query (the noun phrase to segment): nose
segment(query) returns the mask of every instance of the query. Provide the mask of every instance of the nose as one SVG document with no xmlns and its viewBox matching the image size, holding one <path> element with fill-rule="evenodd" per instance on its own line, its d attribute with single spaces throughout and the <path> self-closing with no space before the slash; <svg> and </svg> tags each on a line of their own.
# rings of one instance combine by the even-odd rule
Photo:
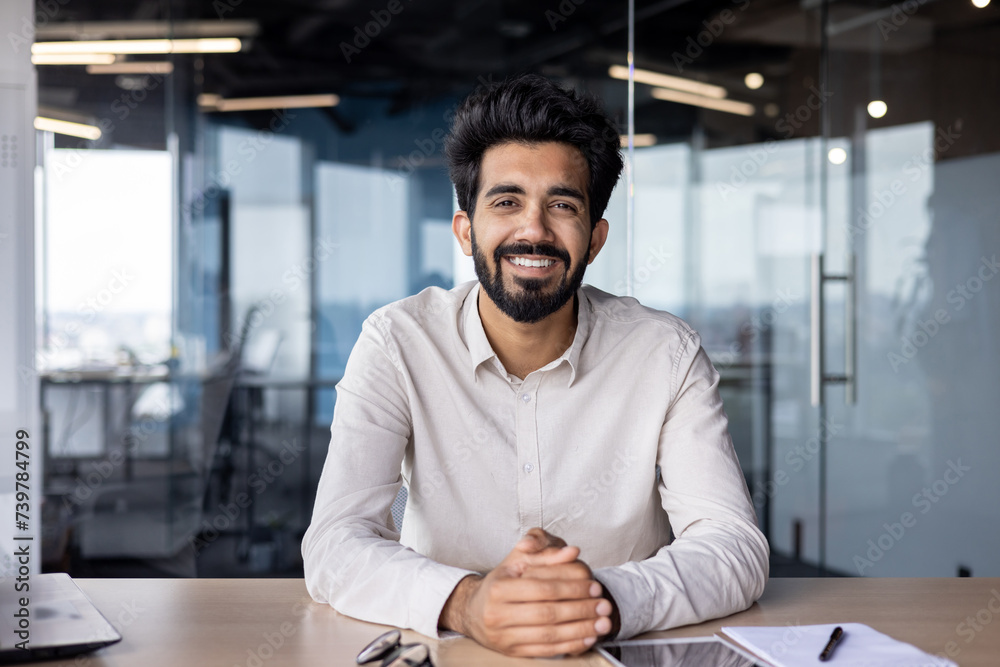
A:
<svg viewBox="0 0 1000 667">
<path fill-rule="evenodd" d="M 554 242 L 554 235 L 549 224 L 546 207 L 539 205 L 529 205 L 525 209 L 516 232 L 515 240 L 527 243 L 536 244 L 542 242 Z"/>
</svg>

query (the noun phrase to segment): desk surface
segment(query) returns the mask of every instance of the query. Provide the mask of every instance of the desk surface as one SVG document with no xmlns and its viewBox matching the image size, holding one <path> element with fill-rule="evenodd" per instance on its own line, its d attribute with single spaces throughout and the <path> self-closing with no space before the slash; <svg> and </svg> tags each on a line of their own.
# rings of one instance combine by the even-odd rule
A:
<svg viewBox="0 0 1000 667">
<path fill-rule="evenodd" d="M 88 666 L 226 665 L 252 667 L 306 666 L 347 667 L 361 648 L 384 630 L 381 626 L 355 621 L 309 599 L 301 579 L 80 579 L 77 583 L 125 637 L 120 643 L 96 653 Z M 771 625 L 860 622 L 932 653 L 944 654 L 950 641 L 960 651 L 952 658 L 964 667 L 996 665 L 1000 654 L 1000 579 L 858 579 L 777 579 L 770 582 L 761 600 L 747 611 L 723 619 L 660 633 L 655 636 L 700 636 L 713 634 L 723 625 Z M 480 665 L 487 666 L 540 665 L 536 660 L 504 658 L 464 638 L 435 642 L 414 633 L 404 633 L 404 639 L 431 643 L 437 667 Z M 593 654 L 558 662 L 564 667 L 602 666 L 608 663 Z M 966 619 L 978 616 L 977 631 Z"/>
</svg>

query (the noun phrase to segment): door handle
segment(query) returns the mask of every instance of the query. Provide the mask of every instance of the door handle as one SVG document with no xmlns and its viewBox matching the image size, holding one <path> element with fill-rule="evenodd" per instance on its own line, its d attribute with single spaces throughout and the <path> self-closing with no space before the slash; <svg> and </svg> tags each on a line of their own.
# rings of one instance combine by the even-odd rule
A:
<svg viewBox="0 0 1000 667">
<path fill-rule="evenodd" d="M 856 300 L 857 296 L 856 283 L 856 256 L 852 254 L 848 257 L 847 270 L 844 275 L 827 275 L 824 270 L 824 254 L 816 253 L 811 256 L 810 340 L 810 393 L 811 403 L 815 408 L 823 403 L 823 386 L 828 383 L 841 383 L 845 385 L 845 404 L 856 404 L 856 355 L 857 317 Z M 845 282 L 845 358 L 843 375 L 827 375 L 825 371 L 824 355 L 825 341 L 825 284 L 832 281 Z"/>
</svg>

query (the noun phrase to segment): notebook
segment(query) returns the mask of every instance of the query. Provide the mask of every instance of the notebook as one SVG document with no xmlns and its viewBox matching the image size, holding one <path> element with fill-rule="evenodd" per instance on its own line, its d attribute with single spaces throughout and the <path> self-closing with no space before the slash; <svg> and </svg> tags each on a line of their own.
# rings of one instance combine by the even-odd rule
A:
<svg viewBox="0 0 1000 667">
<path fill-rule="evenodd" d="M 0 663 L 5 664 L 70 656 L 92 651 L 120 641 L 122 637 L 95 607 L 70 577 L 64 573 L 31 575 L 27 590 L 18 591 L 14 588 L 18 582 L 13 577 L 3 582 L 0 603 Z"/>
</svg>

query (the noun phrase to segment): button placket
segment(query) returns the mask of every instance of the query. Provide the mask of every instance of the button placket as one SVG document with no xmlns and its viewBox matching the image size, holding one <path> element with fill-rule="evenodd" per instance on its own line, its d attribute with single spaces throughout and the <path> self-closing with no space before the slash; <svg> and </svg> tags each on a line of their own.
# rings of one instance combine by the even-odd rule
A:
<svg viewBox="0 0 1000 667">
<path fill-rule="evenodd" d="M 517 452 L 521 473 L 518 477 L 518 493 L 519 515 L 522 532 L 532 527 L 541 525 L 541 481 L 538 466 L 539 455 L 538 448 L 537 409 L 537 389 L 542 375 L 537 373 L 525 378 L 515 395 L 517 420 Z"/>
</svg>

